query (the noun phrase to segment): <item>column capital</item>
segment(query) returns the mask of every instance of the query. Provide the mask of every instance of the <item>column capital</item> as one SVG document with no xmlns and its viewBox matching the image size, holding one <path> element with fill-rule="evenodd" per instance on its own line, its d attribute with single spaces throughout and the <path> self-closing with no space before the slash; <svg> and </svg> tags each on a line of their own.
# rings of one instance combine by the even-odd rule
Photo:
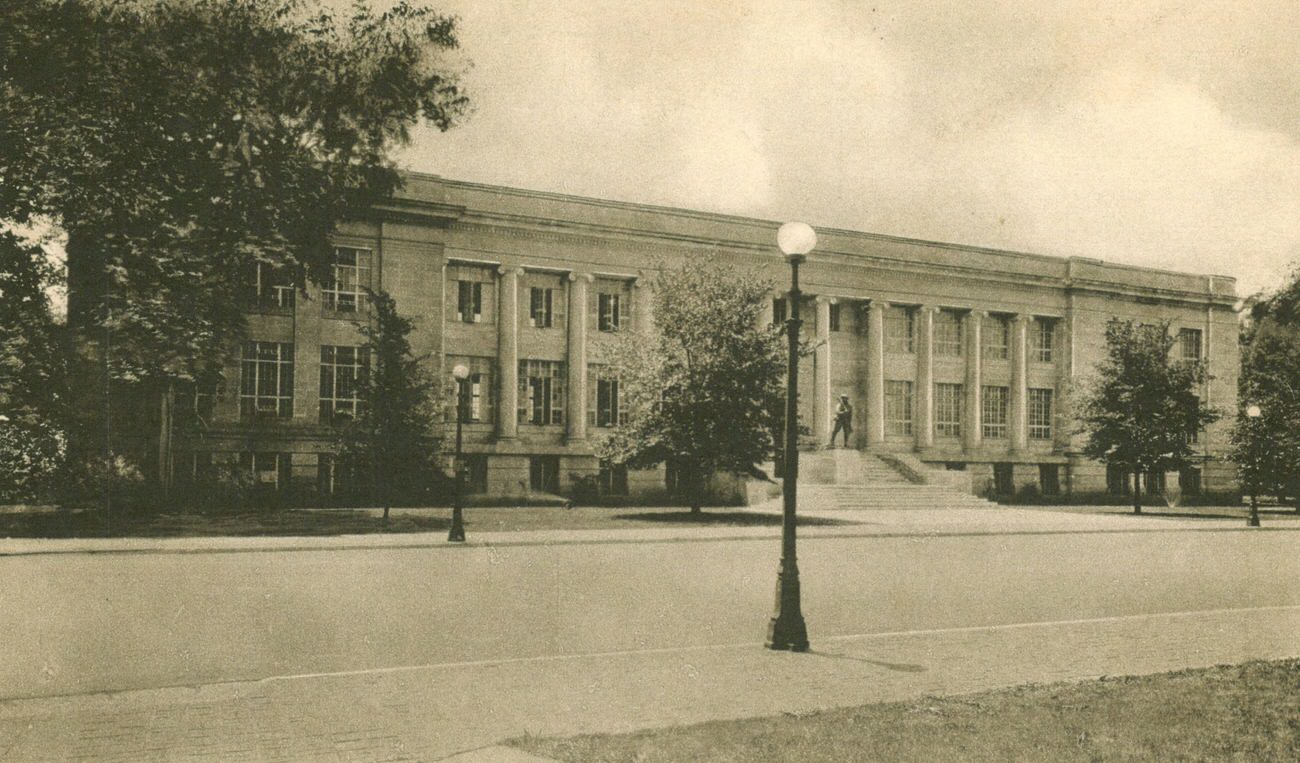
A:
<svg viewBox="0 0 1300 763">
<path fill-rule="evenodd" d="M 1036 317 L 1032 314 L 1026 313 L 1018 313 L 1012 318 L 1013 322 L 1027 324 L 1033 321 Z"/>
<path fill-rule="evenodd" d="M 870 299 L 868 306 L 868 310 L 877 311 L 882 311 L 890 307 L 891 303 L 882 299 Z"/>
<path fill-rule="evenodd" d="M 567 276 L 567 280 L 574 282 L 580 279 L 590 284 L 594 281 L 594 275 L 590 273 L 581 273 L 573 271 L 570 271 Z"/>
<path fill-rule="evenodd" d="M 940 306 L 936 305 L 927 305 L 920 305 L 917 312 L 922 313 L 927 313 L 932 315 L 936 315 L 944 309 Z"/>
<path fill-rule="evenodd" d="M 522 266 L 506 266 L 502 265 L 497 267 L 497 273 L 503 276 L 511 273 L 517 276 L 520 276 L 524 274 L 525 270 Z"/>
<path fill-rule="evenodd" d="M 977 320 L 983 320 L 989 316 L 989 311 L 982 309 L 975 309 L 973 308 L 967 312 L 970 317 Z"/>
<path fill-rule="evenodd" d="M 837 298 L 829 295 L 820 294 L 815 297 L 817 304 L 837 304 Z"/>
</svg>

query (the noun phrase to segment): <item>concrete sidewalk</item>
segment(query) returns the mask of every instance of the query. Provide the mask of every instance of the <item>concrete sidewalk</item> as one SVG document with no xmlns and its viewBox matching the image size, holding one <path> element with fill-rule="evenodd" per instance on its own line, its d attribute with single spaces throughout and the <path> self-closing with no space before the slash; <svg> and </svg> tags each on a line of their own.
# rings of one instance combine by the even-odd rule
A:
<svg viewBox="0 0 1300 763">
<path fill-rule="evenodd" d="M 1267 517 L 1263 528 L 1246 528 L 1244 518 L 1151 513 L 1136 515 L 1121 513 L 1092 513 L 1087 506 L 1064 509 L 1001 507 L 982 509 L 909 509 L 836 511 L 812 507 L 800 509 L 800 516 L 843 521 L 836 525 L 801 526 L 797 532 L 804 537 L 887 537 L 1052 533 L 1079 533 L 1240 530 L 1247 531 L 1300 530 L 1300 515 L 1286 514 Z M 144 538 L 78 538 L 70 539 L 0 538 L 0 556 L 94 553 L 201 553 L 452 547 L 443 531 L 425 533 L 292 536 Z M 499 546 L 653 542 L 679 542 L 777 538 L 780 534 L 780 526 L 744 527 L 698 525 L 623 529 L 475 531 L 472 509 L 466 513 L 468 545 Z M 780 503 L 778 499 L 748 509 L 756 513 L 780 514 Z M 1093 507 L 1097 511 L 1115 512 L 1115 507 Z M 1241 512 L 1240 507 L 1228 507 L 1223 512 Z"/>
<path fill-rule="evenodd" d="M 703 721 L 791 713 L 1023 684 L 1164 671 L 1251 660 L 1300 657 L 1300 605 L 1005 626 L 822 638 L 813 632 L 813 651 L 806 654 L 771 652 L 758 643 L 403 667 L 331 674 L 284 676 L 250 682 L 0 702 L 0 759 L 16 761 L 127 760 L 428 761 L 476 750 L 458 760 L 501 760 L 504 754 L 493 745 L 513 736 L 615 732 Z"/>
</svg>

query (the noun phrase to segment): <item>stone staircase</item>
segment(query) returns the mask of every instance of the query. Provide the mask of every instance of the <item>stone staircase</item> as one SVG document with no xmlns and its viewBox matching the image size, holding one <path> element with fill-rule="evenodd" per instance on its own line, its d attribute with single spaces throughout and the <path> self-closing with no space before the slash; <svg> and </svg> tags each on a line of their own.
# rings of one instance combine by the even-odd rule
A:
<svg viewBox="0 0 1300 763">
<path fill-rule="evenodd" d="M 918 484 L 878 457 L 850 449 L 833 449 L 800 454 L 799 501 L 801 508 L 828 510 L 951 509 L 994 508 L 996 504 L 945 485 L 931 484 Z"/>
</svg>

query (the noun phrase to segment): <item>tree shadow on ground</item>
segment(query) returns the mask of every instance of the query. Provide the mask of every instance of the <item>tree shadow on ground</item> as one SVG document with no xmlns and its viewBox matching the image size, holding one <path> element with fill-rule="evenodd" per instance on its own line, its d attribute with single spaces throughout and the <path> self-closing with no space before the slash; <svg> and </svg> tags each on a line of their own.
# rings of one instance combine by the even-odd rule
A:
<svg viewBox="0 0 1300 763">
<path fill-rule="evenodd" d="M 782 522 L 782 515 L 739 511 L 708 512 L 704 511 L 693 513 L 685 509 L 680 511 L 632 513 L 614 515 L 612 519 L 669 524 L 692 524 L 749 527 L 761 527 L 780 526 Z M 862 522 L 818 517 L 801 516 L 797 518 L 797 526 L 846 526 L 863 524 Z"/>
<path fill-rule="evenodd" d="M 428 532 L 448 529 L 451 521 L 445 516 L 395 515 L 386 523 L 379 517 L 367 512 L 342 510 L 318 511 L 288 509 L 276 511 L 257 511 L 215 515 L 195 514 L 122 514 L 106 520 L 99 511 L 62 511 L 0 515 L 0 537 L 61 539 L 118 537 L 155 538 L 178 537 L 326 536 L 351 534 Z"/>
</svg>

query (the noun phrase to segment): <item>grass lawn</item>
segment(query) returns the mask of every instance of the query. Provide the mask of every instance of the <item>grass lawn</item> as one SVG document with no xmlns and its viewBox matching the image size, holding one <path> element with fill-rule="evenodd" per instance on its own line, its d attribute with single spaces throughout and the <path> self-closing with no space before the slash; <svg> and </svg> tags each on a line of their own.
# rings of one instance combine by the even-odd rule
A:
<svg viewBox="0 0 1300 763">
<path fill-rule="evenodd" d="M 1108 678 L 1082 683 L 1035 685 L 946 698 L 929 697 L 910 702 L 872 705 L 803 715 L 716 722 L 620 735 L 514 739 L 510 745 L 560 761 L 732 761 L 1113 761 L 1300 761 L 1300 659 L 1134 677 Z"/>
<path fill-rule="evenodd" d="M 213 515 L 178 513 L 123 515 L 106 524 L 99 511 L 20 511 L 0 513 L 0 538 L 177 537 L 240 536 L 318 536 L 350 534 L 444 532 L 450 527 L 450 508 L 413 509 L 394 509 L 386 526 L 379 510 L 317 510 L 289 509 Z M 692 526 L 779 527 L 781 516 L 729 508 L 707 509 L 696 515 L 682 508 L 607 508 L 585 507 L 569 509 L 558 507 L 498 508 L 472 507 L 465 509 L 465 526 L 470 539 L 475 531 L 573 530 Z M 801 516 L 799 525 L 849 525 L 855 522 Z"/>
</svg>

